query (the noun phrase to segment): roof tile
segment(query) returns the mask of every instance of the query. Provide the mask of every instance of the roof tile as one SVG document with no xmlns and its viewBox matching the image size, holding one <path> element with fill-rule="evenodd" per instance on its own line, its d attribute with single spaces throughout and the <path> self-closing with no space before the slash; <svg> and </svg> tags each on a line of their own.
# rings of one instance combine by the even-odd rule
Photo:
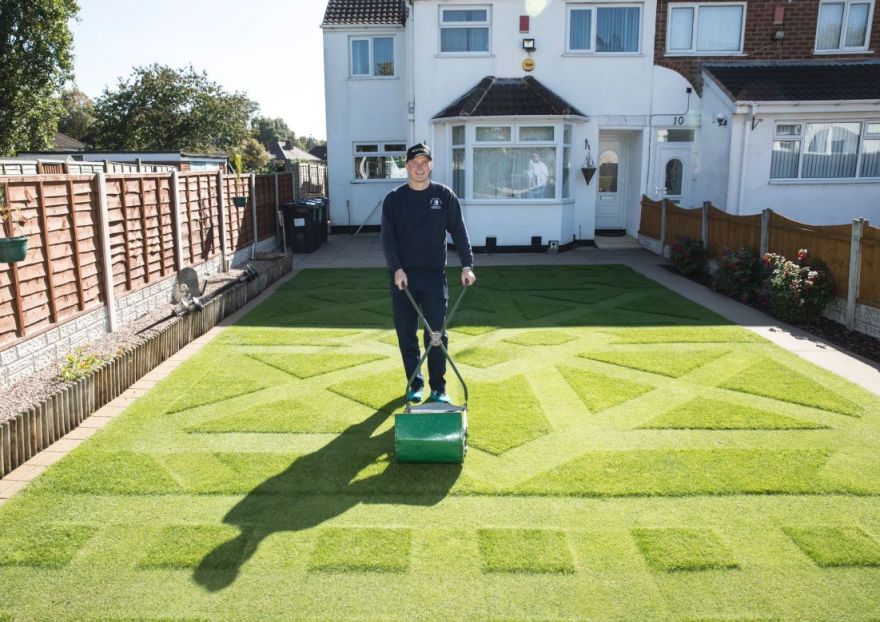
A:
<svg viewBox="0 0 880 622">
<path fill-rule="evenodd" d="M 322 26 L 334 25 L 363 24 L 396 24 L 403 25 L 406 20 L 406 8 L 404 0 L 329 0 L 322 24 Z"/>
<path fill-rule="evenodd" d="M 493 76 L 488 76 L 436 115 L 434 119 L 469 116 L 477 117 L 494 116 L 550 116 L 571 115 L 586 116 L 573 106 L 531 76 L 520 78 L 497 78 Z"/>
</svg>

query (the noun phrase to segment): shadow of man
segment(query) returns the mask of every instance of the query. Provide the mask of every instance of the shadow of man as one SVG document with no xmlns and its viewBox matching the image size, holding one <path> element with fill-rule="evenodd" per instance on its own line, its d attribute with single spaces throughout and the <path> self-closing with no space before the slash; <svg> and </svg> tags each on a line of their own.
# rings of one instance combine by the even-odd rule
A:
<svg viewBox="0 0 880 622">
<path fill-rule="evenodd" d="M 262 540 L 275 532 L 306 530 L 343 513 L 361 503 L 398 503 L 418 505 L 434 505 L 447 496 L 461 472 L 461 465 L 437 464 L 415 464 L 399 465 L 390 458 L 393 448 L 393 428 L 378 435 L 373 435 L 394 409 L 402 405 L 402 400 L 395 400 L 384 405 L 365 420 L 349 427 L 320 450 L 297 459 L 284 471 L 264 481 L 233 507 L 223 519 L 224 523 L 236 526 L 241 530 L 238 536 L 218 546 L 204 557 L 194 572 L 193 580 L 211 592 L 226 588 L 236 579 L 242 566 L 255 552 Z M 384 456 L 390 457 L 387 466 L 379 473 L 354 481 L 360 472 Z"/>
</svg>

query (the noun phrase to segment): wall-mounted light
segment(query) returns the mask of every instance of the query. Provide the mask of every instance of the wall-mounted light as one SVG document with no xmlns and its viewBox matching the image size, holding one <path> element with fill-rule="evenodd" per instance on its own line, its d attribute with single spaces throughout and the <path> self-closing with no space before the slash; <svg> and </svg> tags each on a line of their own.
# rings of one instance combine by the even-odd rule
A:
<svg viewBox="0 0 880 622">
<path fill-rule="evenodd" d="M 522 41 L 522 49 L 530 53 L 536 50 L 535 42 L 535 38 L 524 38 Z"/>
<path fill-rule="evenodd" d="M 720 127 L 726 126 L 728 122 L 727 118 L 723 112 L 719 112 L 715 114 L 713 119 L 716 124 Z"/>
</svg>

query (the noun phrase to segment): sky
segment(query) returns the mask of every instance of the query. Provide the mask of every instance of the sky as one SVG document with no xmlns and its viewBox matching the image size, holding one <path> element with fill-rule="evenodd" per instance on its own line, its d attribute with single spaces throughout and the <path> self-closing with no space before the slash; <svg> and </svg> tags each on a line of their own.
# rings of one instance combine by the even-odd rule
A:
<svg viewBox="0 0 880 622">
<path fill-rule="evenodd" d="M 323 75 L 323 42 L 321 26 L 326 0 L 124 0 L 79 0 L 79 20 L 71 23 L 74 40 L 76 86 L 94 100 L 108 87 L 115 88 L 120 78 L 129 78 L 134 67 L 157 63 L 180 69 L 190 64 L 228 92 L 241 91 L 260 105 L 260 116 L 283 118 L 296 135 L 326 139 Z"/>
</svg>

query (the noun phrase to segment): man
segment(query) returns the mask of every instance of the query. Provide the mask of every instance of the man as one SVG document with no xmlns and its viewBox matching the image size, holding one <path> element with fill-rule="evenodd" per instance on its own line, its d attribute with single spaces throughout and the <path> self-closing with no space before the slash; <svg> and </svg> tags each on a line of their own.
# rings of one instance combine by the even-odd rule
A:
<svg viewBox="0 0 880 622">
<path fill-rule="evenodd" d="M 415 372 L 421 356 L 418 341 L 418 315 L 403 291 L 407 287 L 432 328 L 439 331 L 445 319 L 448 301 L 448 289 L 446 277 L 446 232 L 451 234 L 462 265 L 461 282 L 466 288 L 477 280 L 473 270 L 473 255 L 458 198 L 449 187 L 431 181 L 432 159 L 429 147 L 419 142 L 408 149 L 406 159 L 407 183 L 391 191 L 384 200 L 381 227 L 383 248 L 391 279 L 392 308 L 399 346 L 407 379 Z M 446 360 L 441 348 L 435 347 L 427 354 L 430 390 L 429 401 L 449 403 L 445 382 Z M 405 399 L 410 402 L 421 402 L 424 395 L 424 379 L 419 369 Z M 448 349 L 448 335 L 444 333 L 441 340 Z M 426 328 L 424 342 L 427 349 L 430 337 Z"/>
<path fill-rule="evenodd" d="M 549 171 L 547 165 L 542 161 L 539 153 L 534 152 L 528 166 L 528 170 L 529 198 L 544 198 L 546 193 L 546 187 L 549 177 Z"/>
</svg>

